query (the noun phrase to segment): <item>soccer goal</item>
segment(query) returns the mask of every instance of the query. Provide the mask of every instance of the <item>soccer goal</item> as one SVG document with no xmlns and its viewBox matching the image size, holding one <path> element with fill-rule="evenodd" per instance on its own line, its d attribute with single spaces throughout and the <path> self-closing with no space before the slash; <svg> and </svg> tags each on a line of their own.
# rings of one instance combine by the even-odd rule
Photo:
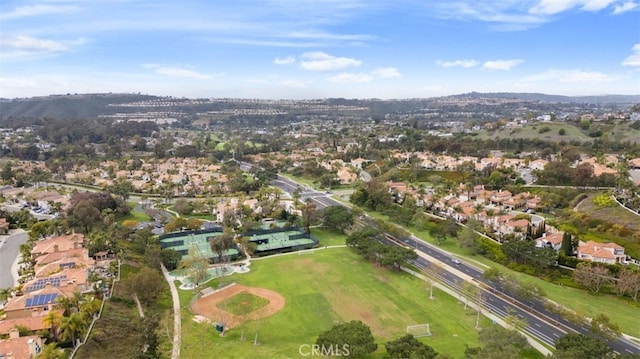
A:
<svg viewBox="0 0 640 359">
<path fill-rule="evenodd" d="M 407 326 L 406 331 L 407 334 L 410 334 L 417 338 L 418 337 L 432 336 L 431 335 L 429 324 L 419 324 L 417 325 L 413 325 Z"/>
</svg>

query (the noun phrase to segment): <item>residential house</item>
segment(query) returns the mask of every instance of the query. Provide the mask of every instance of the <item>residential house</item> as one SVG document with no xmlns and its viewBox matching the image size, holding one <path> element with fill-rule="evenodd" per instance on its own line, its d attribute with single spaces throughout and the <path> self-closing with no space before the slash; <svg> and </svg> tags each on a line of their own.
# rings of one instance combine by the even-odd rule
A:
<svg viewBox="0 0 640 359">
<path fill-rule="evenodd" d="M 529 163 L 529 168 L 532 170 L 537 170 L 542 171 L 549 162 L 549 161 L 542 159 L 536 159 L 538 160 L 534 160 Z"/>
<path fill-rule="evenodd" d="M 494 192 L 490 198 L 490 202 L 493 204 L 498 205 L 503 205 L 503 203 L 512 197 L 512 193 L 510 191 L 506 190 L 499 190 L 498 192 Z"/>
<path fill-rule="evenodd" d="M 610 264 L 621 263 L 625 261 L 627 256 L 624 252 L 624 247 L 614 243 L 600 243 L 592 241 L 584 242 L 580 240 L 577 252 L 577 258 L 581 260 Z"/>
<path fill-rule="evenodd" d="M 41 337 L 36 335 L 20 337 L 18 330 L 14 328 L 9 332 L 9 337 L 6 339 L 0 339 L 0 358 L 13 359 L 32 359 L 37 358 L 44 348 L 44 341 Z"/>
<path fill-rule="evenodd" d="M 44 288 L 30 292 L 28 292 L 21 296 L 16 296 L 7 302 L 4 308 L 6 319 L 11 319 L 35 317 L 42 317 L 52 310 L 57 309 L 57 297 L 63 297 L 66 295 L 59 289 L 50 284 L 46 284 Z"/>
<path fill-rule="evenodd" d="M 552 248 L 557 251 L 561 249 L 563 238 L 564 232 L 559 231 L 554 233 L 543 233 L 543 236 L 535 240 L 536 244 L 534 245 L 539 248 L 547 247 Z"/>
<path fill-rule="evenodd" d="M 81 234 L 76 233 L 68 235 L 60 236 L 48 238 L 37 242 L 31 252 L 32 260 L 44 255 L 56 252 L 63 252 L 68 250 L 82 248 L 84 241 L 84 236 Z"/>
</svg>

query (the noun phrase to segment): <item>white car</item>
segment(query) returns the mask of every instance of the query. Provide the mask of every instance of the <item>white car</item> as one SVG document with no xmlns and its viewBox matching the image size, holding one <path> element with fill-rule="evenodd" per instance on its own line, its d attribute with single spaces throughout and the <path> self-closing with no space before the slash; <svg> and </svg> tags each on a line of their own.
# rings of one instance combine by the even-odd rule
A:
<svg viewBox="0 0 640 359">
<path fill-rule="evenodd" d="M 460 264 L 462 262 L 456 258 L 452 258 L 451 261 L 456 264 Z"/>
</svg>

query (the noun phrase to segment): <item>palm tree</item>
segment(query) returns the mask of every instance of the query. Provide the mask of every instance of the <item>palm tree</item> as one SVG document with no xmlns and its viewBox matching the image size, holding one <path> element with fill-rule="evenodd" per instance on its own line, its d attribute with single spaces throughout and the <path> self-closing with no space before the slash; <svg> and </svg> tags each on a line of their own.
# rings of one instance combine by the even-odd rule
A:
<svg viewBox="0 0 640 359">
<path fill-rule="evenodd" d="M 12 288 L 0 288 L 0 302 L 2 302 L 8 299 L 12 294 Z"/>
<path fill-rule="evenodd" d="M 50 343 L 45 345 L 42 351 L 37 357 L 39 359 L 61 359 L 65 358 L 65 356 L 62 349 L 57 348 L 57 344 L 55 343 Z"/>
<path fill-rule="evenodd" d="M 44 326 L 49 328 L 50 337 L 53 341 L 57 341 L 60 330 L 60 326 L 63 320 L 63 316 L 57 311 L 52 310 L 43 318 L 43 322 Z"/>
<path fill-rule="evenodd" d="M 61 327 L 61 335 L 64 340 L 71 340 L 74 348 L 76 347 L 76 337 L 82 334 L 88 327 L 88 320 L 87 316 L 83 313 L 74 313 L 68 317 L 63 320 Z"/>
<path fill-rule="evenodd" d="M 92 317 L 94 316 L 100 311 L 101 301 L 96 299 L 92 299 L 94 300 L 83 302 L 81 305 L 81 309 L 80 307 L 81 312 L 86 313 L 87 317 Z"/>
<path fill-rule="evenodd" d="M 58 296 L 56 300 L 61 307 L 62 307 L 64 311 L 63 315 L 66 317 L 70 316 L 72 313 L 72 309 L 74 308 L 74 304 L 72 299 L 64 296 Z"/>
</svg>

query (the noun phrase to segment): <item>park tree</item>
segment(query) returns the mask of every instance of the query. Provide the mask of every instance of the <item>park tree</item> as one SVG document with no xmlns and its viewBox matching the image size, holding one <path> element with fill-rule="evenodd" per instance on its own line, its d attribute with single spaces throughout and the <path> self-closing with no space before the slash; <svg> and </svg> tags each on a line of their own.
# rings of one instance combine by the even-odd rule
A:
<svg viewBox="0 0 640 359">
<path fill-rule="evenodd" d="M 306 232 L 310 234 L 310 226 L 317 221 L 318 221 L 319 217 L 318 211 L 315 203 L 311 198 L 307 198 L 301 208 L 302 218 L 302 225 Z"/>
<path fill-rule="evenodd" d="M 353 221 L 353 216 L 349 209 L 343 206 L 329 206 L 324 209 L 322 213 L 323 215 L 323 226 L 329 230 L 338 233 L 342 233 L 352 225 Z"/>
<path fill-rule="evenodd" d="M 478 242 L 479 236 L 476 232 L 475 228 L 479 225 L 477 221 L 470 219 L 464 227 L 459 231 L 458 236 L 458 245 L 462 248 L 469 250 L 470 254 L 476 254 L 480 251 L 480 247 Z"/>
<path fill-rule="evenodd" d="M 234 234 L 231 230 L 227 229 L 223 231 L 223 233 L 217 236 L 212 237 L 209 241 L 210 247 L 212 251 L 215 255 L 215 261 L 222 263 L 227 263 L 229 260 L 228 250 L 235 247 Z"/>
<path fill-rule="evenodd" d="M 171 248 L 162 249 L 160 254 L 162 263 L 165 265 L 166 269 L 170 271 L 175 270 L 178 266 L 182 257 L 180 253 L 175 250 Z"/>
<path fill-rule="evenodd" d="M 419 341 L 411 334 L 407 334 L 395 340 L 385 343 L 385 348 L 391 359 L 404 359 L 408 358 L 417 359 L 433 359 L 437 357 L 438 353 L 430 346 Z"/>
<path fill-rule="evenodd" d="M 185 215 L 191 213 L 193 210 L 193 205 L 191 202 L 184 198 L 179 198 L 174 201 L 174 208 L 177 213 L 181 215 Z"/>
<path fill-rule="evenodd" d="M 619 336 L 621 332 L 619 326 L 611 321 L 609 317 L 605 313 L 600 313 L 591 319 L 591 326 L 590 331 L 594 334 L 603 338 L 606 339 L 614 338 Z"/>
<path fill-rule="evenodd" d="M 508 308 L 507 314 L 504 318 L 505 323 L 506 323 L 510 330 L 517 331 L 515 332 L 522 331 L 529 325 L 526 319 L 518 315 L 515 309 Z"/>
<path fill-rule="evenodd" d="M 570 333 L 558 338 L 555 342 L 556 351 L 551 358 L 562 359 L 600 359 L 613 358 L 613 351 L 604 340 L 586 335 L 577 333 Z"/>
<path fill-rule="evenodd" d="M 380 264 L 394 269 L 400 269 L 400 267 L 406 264 L 411 260 L 415 260 L 418 256 L 413 249 L 397 246 L 384 246 L 380 254 Z"/>
<path fill-rule="evenodd" d="M 366 250 L 368 243 L 374 241 L 374 238 L 379 232 L 374 229 L 369 227 L 363 229 L 351 232 L 346 239 L 346 246 L 353 248 L 357 251 L 355 252 L 361 253 Z"/>
<path fill-rule="evenodd" d="M 120 177 L 116 179 L 114 183 L 106 188 L 107 191 L 119 197 L 122 201 L 126 202 L 129 198 L 131 194 L 136 190 L 133 185 L 130 181 L 125 178 Z"/>
<path fill-rule="evenodd" d="M 188 225 L 188 221 L 186 218 L 182 217 L 179 217 L 175 218 L 171 221 L 165 224 L 164 229 L 166 233 L 174 232 L 176 231 L 180 231 L 186 229 Z"/>
<path fill-rule="evenodd" d="M 579 263 L 573 273 L 574 280 L 594 293 L 598 293 L 603 286 L 611 282 L 611 272 L 607 267 L 600 265 L 588 263 Z"/>
<path fill-rule="evenodd" d="M 12 184 L 13 178 L 14 180 L 14 175 L 15 175 L 12 167 L 13 165 L 11 161 L 5 163 L 0 174 L 0 176 L 5 183 Z"/>
<path fill-rule="evenodd" d="M 377 345 L 370 329 L 367 325 L 360 321 L 352 320 L 351 322 L 334 325 L 331 329 L 320 334 L 315 343 L 322 348 L 340 348 L 338 349 L 348 348 L 349 356 L 357 357 L 372 353 L 377 349 Z"/>
<path fill-rule="evenodd" d="M 164 286 L 164 279 L 158 270 L 143 266 L 137 274 L 128 278 L 125 287 L 133 294 L 137 295 L 141 302 L 147 306 L 153 305 Z"/>
<path fill-rule="evenodd" d="M 148 315 L 142 318 L 142 322 L 140 326 L 140 337 L 143 347 L 140 354 L 137 359 L 155 359 L 160 358 L 158 351 L 159 340 L 158 336 L 157 331 L 159 324 L 158 318 L 154 315 Z"/>
<path fill-rule="evenodd" d="M 615 291 L 618 296 L 627 294 L 636 301 L 638 300 L 638 296 L 640 293 L 640 271 L 627 268 L 625 268 L 620 271 L 616 280 Z"/>
<path fill-rule="evenodd" d="M 93 205 L 90 201 L 85 200 L 80 202 L 73 208 L 72 212 L 73 218 L 75 218 L 77 222 L 82 229 L 83 233 L 85 234 L 89 234 L 94 225 L 101 222 L 101 214 L 100 210 Z"/>
<path fill-rule="evenodd" d="M 498 325 L 493 325 L 483 329 L 479 332 L 479 341 L 483 345 L 478 348 L 467 348 L 465 351 L 465 359 L 482 359 L 487 358 L 516 359 L 521 358 L 521 352 L 528 348 L 528 343 L 525 337 L 517 331 L 504 328 Z"/>
<path fill-rule="evenodd" d="M 160 263 L 162 262 L 161 253 L 161 247 L 159 243 L 158 243 L 156 238 L 155 242 L 150 243 L 146 246 L 144 254 L 144 263 L 148 266 L 155 269 L 160 269 Z"/>
<path fill-rule="evenodd" d="M 440 221 L 434 226 L 429 229 L 429 235 L 435 240 L 438 245 L 440 245 L 447 239 L 447 235 L 446 224 L 444 221 Z"/>
<path fill-rule="evenodd" d="M 194 245 L 189 248 L 188 255 L 179 263 L 178 267 L 185 275 L 196 287 L 206 279 L 209 273 L 207 272 L 209 264 L 208 260 L 203 256 L 197 247 Z"/>
</svg>

